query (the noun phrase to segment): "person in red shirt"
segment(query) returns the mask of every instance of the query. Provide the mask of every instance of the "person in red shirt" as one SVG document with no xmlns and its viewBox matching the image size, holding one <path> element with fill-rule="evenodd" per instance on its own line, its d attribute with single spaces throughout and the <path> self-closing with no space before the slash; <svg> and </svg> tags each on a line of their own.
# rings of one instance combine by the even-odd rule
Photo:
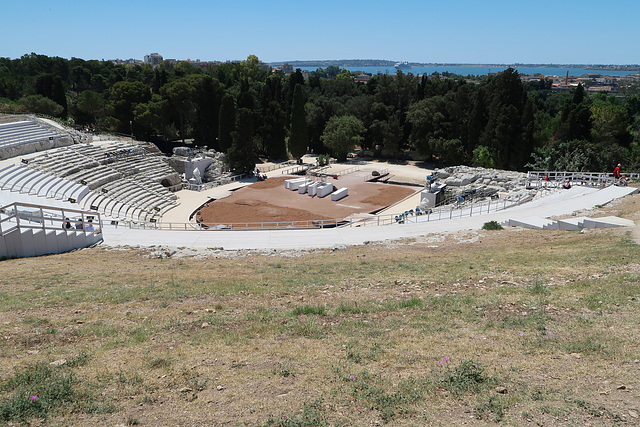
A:
<svg viewBox="0 0 640 427">
<path fill-rule="evenodd" d="M 618 182 L 620 178 L 621 174 L 621 165 L 619 164 L 614 168 L 613 172 L 614 182 Z"/>
</svg>

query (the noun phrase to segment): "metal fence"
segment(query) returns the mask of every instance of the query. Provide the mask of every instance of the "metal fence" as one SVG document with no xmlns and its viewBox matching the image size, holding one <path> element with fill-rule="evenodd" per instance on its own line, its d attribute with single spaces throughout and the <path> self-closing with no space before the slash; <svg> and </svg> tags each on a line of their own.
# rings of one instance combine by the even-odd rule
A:
<svg viewBox="0 0 640 427">
<path fill-rule="evenodd" d="M 306 171 L 315 166 L 308 164 L 301 164 L 303 165 L 298 165 L 294 167 L 290 168 L 287 169 L 281 172 L 282 175 L 288 175 L 295 174 Z"/>
<path fill-rule="evenodd" d="M 214 181 L 201 184 L 190 184 L 192 183 L 183 184 L 186 189 L 194 191 L 203 191 L 212 188 L 238 181 L 247 177 L 247 174 L 238 174 L 240 175 L 235 175 L 221 178 Z"/>
<path fill-rule="evenodd" d="M 267 166 L 256 165 L 256 170 L 259 170 L 259 173 L 264 173 L 283 168 L 284 167 L 289 166 L 296 163 L 292 160 L 289 161 L 275 164 Z"/>
<path fill-rule="evenodd" d="M 314 229 L 378 226 L 425 222 L 476 216 L 498 211 L 527 202 L 534 197 L 529 194 L 522 194 L 515 198 L 497 199 L 479 202 L 469 202 L 454 206 L 448 206 L 432 209 L 421 209 L 411 210 L 398 214 L 352 216 L 347 218 L 323 220 L 289 221 L 263 221 L 236 223 L 223 223 L 207 224 L 195 222 L 183 223 L 157 222 L 114 221 L 104 226 L 123 227 L 133 229 L 179 231 L 210 231 L 229 230 L 240 231 L 257 230 Z"/>
<path fill-rule="evenodd" d="M 585 186 L 604 187 L 614 183 L 614 177 L 612 173 L 598 172 L 577 172 L 555 171 L 530 171 L 527 175 L 527 188 L 556 188 L 562 185 L 563 182 L 568 179 L 571 183 Z M 640 173 L 623 173 L 622 175 L 629 179 L 634 181 L 640 179 Z"/>
<path fill-rule="evenodd" d="M 0 236 L 17 229 L 60 230 L 93 232 L 96 233 L 101 233 L 102 221 L 100 214 L 96 212 L 88 212 L 72 209 L 52 207 L 19 202 L 16 202 L 0 207 Z M 91 224 L 92 230 L 87 224 Z"/>
</svg>

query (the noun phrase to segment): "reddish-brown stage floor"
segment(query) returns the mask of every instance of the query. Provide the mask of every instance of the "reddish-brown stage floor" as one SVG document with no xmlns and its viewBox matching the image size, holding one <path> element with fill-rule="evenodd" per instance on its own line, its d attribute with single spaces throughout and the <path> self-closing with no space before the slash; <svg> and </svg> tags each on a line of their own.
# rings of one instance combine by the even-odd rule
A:
<svg viewBox="0 0 640 427">
<path fill-rule="evenodd" d="M 372 213 L 399 201 L 420 190 L 416 187 L 377 183 L 366 183 L 362 174 L 340 176 L 337 180 L 330 177 L 326 178 L 326 182 L 334 184 L 336 188 L 348 187 L 348 196 L 338 201 L 331 201 L 330 195 L 320 199 L 283 188 L 285 179 L 300 178 L 299 176 L 287 176 L 268 179 L 237 190 L 230 196 L 210 203 L 201 209 L 200 214 L 203 223 L 208 224 L 316 220 L 341 219 L 356 213 Z"/>
</svg>

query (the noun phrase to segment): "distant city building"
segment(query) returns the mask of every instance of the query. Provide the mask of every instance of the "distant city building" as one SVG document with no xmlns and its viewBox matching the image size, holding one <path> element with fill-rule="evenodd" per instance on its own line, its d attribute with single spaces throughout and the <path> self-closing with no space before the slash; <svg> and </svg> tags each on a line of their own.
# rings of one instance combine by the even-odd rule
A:
<svg viewBox="0 0 640 427">
<path fill-rule="evenodd" d="M 149 64 L 153 67 L 155 67 L 160 64 L 163 60 L 163 58 L 160 54 L 156 53 L 152 53 L 144 56 L 144 62 Z"/>
<path fill-rule="evenodd" d="M 142 63 L 142 61 L 131 58 L 126 60 L 118 59 L 111 60 L 112 63 L 116 65 L 138 65 Z"/>
<path fill-rule="evenodd" d="M 200 59 L 192 60 L 188 58 L 184 61 L 188 63 L 192 66 L 202 68 L 206 68 L 210 66 L 214 67 L 220 62 L 212 61 L 201 61 Z"/>
<path fill-rule="evenodd" d="M 368 82 L 372 77 L 371 75 L 362 73 L 355 77 L 354 81 L 357 83 L 362 83 L 367 84 Z"/>
<path fill-rule="evenodd" d="M 268 71 L 271 69 L 271 65 L 262 61 L 259 61 L 258 64 L 258 68 L 264 71 Z"/>
<path fill-rule="evenodd" d="M 293 72 L 293 66 L 287 63 L 284 63 L 280 68 L 282 73 L 283 73 L 287 75 Z"/>
</svg>

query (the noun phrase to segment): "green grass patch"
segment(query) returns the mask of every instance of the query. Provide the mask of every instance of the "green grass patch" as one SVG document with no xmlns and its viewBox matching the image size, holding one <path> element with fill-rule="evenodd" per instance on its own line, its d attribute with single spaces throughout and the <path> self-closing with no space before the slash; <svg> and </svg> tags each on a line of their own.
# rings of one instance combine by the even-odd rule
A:
<svg viewBox="0 0 640 427">
<path fill-rule="evenodd" d="M 411 411 L 411 406 L 417 402 L 429 391 L 433 389 L 433 384 L 429 379 L 409 377 L 398 380 L 393 380 L 381 374 L 374 374 L 365 370 L 352 375 L 346 375 L 339 372 L 342 381 L 346 383 L 350 396 L 360 404 L 378 413 L 383 422 L 387 423 L 396 418 L 404 416 Z"/>
<path fill-rule="evenodd" d="M 398 300 L 393 300 L 385 302 L 384 306 L 384 310 L 389 311 L 394 311 L 404 309 L 418 309 L 424 307 L 424 301 L 417 297 L 413 296 L 407 299 L 396 301 Z"/>
<path fill-rule="evenodd" d="M 353 302 L 341 302 L 334 312 L 338 315 L 343 314 L 360 314 L 367 313 L 371 311 L 372 307 L 367 304 L 361 302 L 355 301 Z"/>
<path fill-rule="evenodd" d="M 329 425 L 328 418 L 324 407 L 322 397 L 310 402 L 305 402 L 301 411 L 297 413 L 293 412 L 285 412 L 278 416 L 270 416 L 267 421 L 260 426 L 267 427 L 321 427 Z"/>
<path fill-rule="evenodd" d="M 313 306 L 309 305 L 304 305 L 306 306 L 301 306 L 297 307 L 292 310 L 291 315 L 295 316 L 306 315 L 314 315 L 325 316 L 327 311 L 324 305 Z"/>
<path fill-rule="evenodd" d="M 449 391 L 455 396 L 460 396 L 466 393 L 477 393 L 491 386 L 494 386 L 500 383 L 499 379 L 487 375 L 484 367 L 480 364 L 472 360 L 465 360 L 458 365 L 453 367 L 445 363 L 441 363 L 444 365 L 443 370 L 439 375 L 438 385 L 442 388 Z"/>
<path fill-rule="evenodd" d="M 68 361 L 65 365 L 53 367 L 44 362 L 38 362 L 14 369 L 14 374 L 0 383 L 0 421 L 7 422 L 18 422 L 28 424 L 33 419 L 47 420 L 51 415 L 63 415 L 75 413 L 107 413 L 116 410 L 112 405 L 99 403 L 98 395 L 92 390 L 91 385 L 80 379 L 75 373 L 73 369 L 86 363 L 90 357 L 81 352 L 81 355 Z"/>
<path fill-rule="evenodd" d="M 568 353 L 592 354 L 603 353 L 607 353 L 607 348 L 602 341 L 596 338 L 592 337 L 587 337 L 580 339 L 567 341 L 561 347 Z"/>
</svg>

